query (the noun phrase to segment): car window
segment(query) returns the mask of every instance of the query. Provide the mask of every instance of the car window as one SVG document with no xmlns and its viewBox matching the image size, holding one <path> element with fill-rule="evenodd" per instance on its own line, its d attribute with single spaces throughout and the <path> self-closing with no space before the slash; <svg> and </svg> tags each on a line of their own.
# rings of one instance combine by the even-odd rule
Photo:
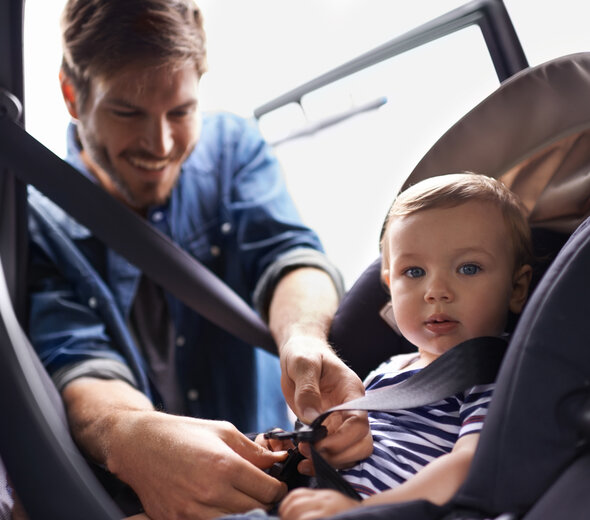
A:
<svg viewBox="0 0 590 520">
<path fill-rule="evenodd" d="M 396 191 L 423 154 L 450 125 L 497 87 L 499 83 L 479 28 L 473 26 L 386 61 L 306 96 L 301 108 L 293 104 L 260 118 L 261 130 L 271 142 L 333 116 L 385 97 L 388 101 L 378 109 L 361 114 L 309 136 L 285 142 L 275 147 L 291 191 L 305 222 L 319 232 L 328 253 L 343 271 L 348 287 L 378 254 L 378 237 L 382 221 Z M 422 0 L 418 2 L 343 0 L 200 0 L 208 36 L 209 71 L 202 80 L 200 99 L 202 109 L 223 109 L 250 117 L 257 106 L 332 68 L 461 5 L 462 0 Z M 68 118 L 59 93 L 57 76 L 60 60 L 58 19 L 64 0 L 27 0 L 25 4 L 25 88 L 27 129 L 59 155 L 65 155 L 64 134 Z M 556 3 L 505 1 L 517 31 L 523 31 L 522 42 L 531 65 L 552 57 L 550 42 L 536 35 L 542 27 L 559 42 L 556 52 L 566 52 L 582 42 L 564 45 L 562 40 L 573 37 L 559 24 L 566 20 L 577 28 L 579 17 L 567 17 L 568 6 Z M 564 0 L 575 12 L 580 8 L 577 0 Z M 529 13 L 535 4 L 535 24 Z M 533 60 L 527 49 L 533 48 Z"/>
<path fill-rule="evenodd" d="M 283 164 L 295 199 L 306 220 L 314 225 L 321 235 L 328 252 L 343 268 L 349 285 L 379 254 L 378 245 L 380 229 L 386 213 L 401 184 L 424 154 L 442 133 L 462 115 L 497 87 L 498 81 L 478 28 L 470 28 L 365 70 L 304 97 L 302 105 L 306 116 L 312 122 L 383 97 L 387 97 L 387 103 L 375 110 L 363 113 L 311 136 L 288 141 L 275 148 Z M 264 116 L 260 124 L 272 137 L 279 130 L 265 127 Z M 479 48 L 479 52 L 464 53 L 463 48 Z"/>
</svg>

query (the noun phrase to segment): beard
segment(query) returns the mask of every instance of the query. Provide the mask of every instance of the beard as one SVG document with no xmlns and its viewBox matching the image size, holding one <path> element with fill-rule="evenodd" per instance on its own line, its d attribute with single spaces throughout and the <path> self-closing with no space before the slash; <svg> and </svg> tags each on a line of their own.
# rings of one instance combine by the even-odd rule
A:
<svg viewBox="0 0 590 520">
<path fill-rule="evenodd" d="M 167 202 L 168 199 L 180 173 L 180 168 L 170 186 L 162 192 L 162 186 L 158 183 L 145 183 L 144 189 L 140 190 L 133 190 L 127 181 L 119 172 L 113 163 L 105 146 L 100 144 L 91 133 L 84 134 L 83 151 L 91 164 L 87 164 L 92 174 L 100 181 L 100 177 L 95 171 L 97 166 L 105 174 L 116 192 L 111 194 L 123 201 L 127 205 L 136 210 L 143 210 L 150 206 L 161 205 Z M 107 188 L 107 191 L 112 191 Z"/>
</svg>

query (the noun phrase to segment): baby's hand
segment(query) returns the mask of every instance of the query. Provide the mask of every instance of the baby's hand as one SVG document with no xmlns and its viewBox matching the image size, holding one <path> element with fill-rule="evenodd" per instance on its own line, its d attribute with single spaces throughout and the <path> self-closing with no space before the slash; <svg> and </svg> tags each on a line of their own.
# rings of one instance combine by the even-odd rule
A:
<svg viewBox="0 0 590 520">
<path fill-rule="evenodd" d="M 300 488 L 292 491 L 287 495 L 280 505 L 279 512 L 281 520 L 297 520 L 301 519 L 310 520 L 332 516 L 340 512 L 355 508 L 360 507 L 361 503 L 342 494 L 333 490 Z"/>
</svg>

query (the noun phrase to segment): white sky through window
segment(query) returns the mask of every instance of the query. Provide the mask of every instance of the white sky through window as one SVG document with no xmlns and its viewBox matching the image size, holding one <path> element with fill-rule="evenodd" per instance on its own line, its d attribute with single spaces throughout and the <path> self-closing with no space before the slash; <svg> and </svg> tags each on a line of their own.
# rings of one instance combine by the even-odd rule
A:
<svg viewBox="0 0 590 520">
<path fill-rule="evenodd" d="M 399 186 L 425 152 L 445 130 L 499 85 L 478 28 L 471 28 L 393 59 L 304 98 L 305 115 L 294 105 L 261 119 L 261 128 L 271 140 L 283 133 L 385 95 L 389 101 L 377 111 L 365 113 L 310 137 L 294 140 L 275 148 L 293 196 L 305 222 L 318 231 L 329 255 L 343 271 L 348 287 L 378 254 L 378 237 L 383 217 Z M 314 77 L 460 5 L 461 0 L 203 0 L 199 3 L 203 11 L 208 37 L 209 71 L 202 80 L 200 99 L 202 109 L 229 110 L 248 117 L 257 106 Z M 64 135 L 68 117 L 59 92 L 58 73 L 60 61 L 59 16 L 64 0 L 25 0 L 25 90 L 27 130 L 61 157 L 65 152 Z M 506 5 L 531 66 L 567 53 L 590 50 L 590 32 L 587 26 L 589 8 L 586 0 L 505 0 Z"/>
</svg>

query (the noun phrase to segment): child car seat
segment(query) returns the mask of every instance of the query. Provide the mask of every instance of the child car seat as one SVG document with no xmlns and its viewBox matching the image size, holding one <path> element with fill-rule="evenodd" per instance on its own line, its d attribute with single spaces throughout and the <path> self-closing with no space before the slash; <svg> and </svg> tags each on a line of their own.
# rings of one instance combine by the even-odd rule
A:
<svg viewBox="0 0 590 520">
<path fill-rule="evenodd" d="M 585 490 L 590 479 L 590 352 L 585 324 L 588 310 L 583 301 L 590 287 L 590 164 L 590 106 L 585 100 L 590 87 L 590 52 L 560 58 L 515 75 L 450 129 L 419 163 L 401 189 L 432 175 L 468 170 L 500 178 L 522 197 L 528 209 L 536 250 L 544 255 L 535 269 L 538 283 L 514 331 L 469 476 L 453 500 L 441 508 L 424 501 L 356 510 L 333 518 L 395 518 L 406 519 L 459 518 L 490 518 L 509 512 L 508 518 L 544 519 L 561 518 L 588 518 L 590 497 Z M 375 345 L 385 334 L 372 336 L 372 330 L 357 320 L 356 306 L 377 321 L 384 299 L 382 292 L 371 299 L 356 296 L 366 294 L 365 286 L 378 283 L 379 271 L 375 262 L 351 289 L 335 318 L 330 339 L 344 358 L 355 360 L 354 351 L 360 348 L 347 340 L 355 334 L 380 352 L 383 359 L 404 347 L 391 329 L 389 341 Z M 577 230 L 557 255 L 560 246 L 579 224 Z M 361 372 L 366 368 L 360 364 L 352 367 Z"/>
<path fill-rule="evenodd" d="M 534 267 L 532 289 L 536 286 L 540 277 L 569 236 L 590 213 L 590 107 L 587 98 L 590 87 L 590 53 L 580 53 L 559 58 L 515 74 L 447 131 L 420 161 L 402 186 L 402 190 L 430 176 L 463 171 L 471 171 L 499 178 L 521 197 L 528 209 L 537 263 Z M 394 354 L 409 351 L 412 347 L 384 322 L 380 313 L 389 298 L 380 280 L 378 258 L 360 277 L 345 296 L 334 318 L 329 339 L 340 354 L 361 377 L 380 362 Z"/>
<path fill-rule="evenodd" d="M 526 308 L 516 328 L 497 380 L 497 386 L 467 480 L 449 504 L 437 507 L 422 501 L 353 511 L 332 518 L 378 519 L 490 518 L 509 512 L 509 518 L 542 519 L 565 518 L 572 520 L 587 518 L 590 510 L 590 496 L 586 490 L 590 475 L 590 353 L 587 330 L 583 325 L 587 317 L 587 308 L 584 303 L 590 284 L 590 218 L 575 232 L 547 271 Z"/>
</svg>

